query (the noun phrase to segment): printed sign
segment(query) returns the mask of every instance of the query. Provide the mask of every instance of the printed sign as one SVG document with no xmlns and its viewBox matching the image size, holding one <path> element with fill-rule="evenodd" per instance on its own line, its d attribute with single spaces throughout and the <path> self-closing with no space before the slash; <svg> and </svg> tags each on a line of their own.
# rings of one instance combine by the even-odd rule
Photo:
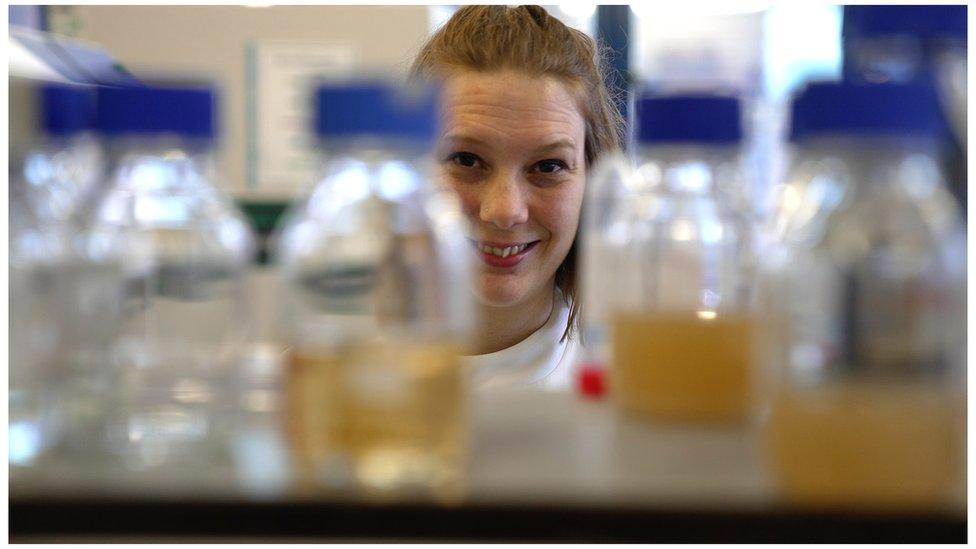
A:
<svg viewBox="0 0 976 549">
<path fill-rule="evenodd" d="M 248 91 L 247 128 L 247 172 L 248 191 L 292 197 L 312 181 L 318 171 L 320 160 L 315 148 L 313 95 L 315 85 L 325 80 L 349 77 L 355 62 L 353 45 L 342 42 L 303 42 L 261 41 L 248 43 L 247 60 Z"/>
</svg>

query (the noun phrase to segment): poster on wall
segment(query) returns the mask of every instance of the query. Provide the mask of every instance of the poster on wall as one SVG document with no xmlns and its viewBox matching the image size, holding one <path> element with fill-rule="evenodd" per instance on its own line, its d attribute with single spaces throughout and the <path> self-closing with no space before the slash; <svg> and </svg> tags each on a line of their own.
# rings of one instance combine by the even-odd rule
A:
<svg viewBox="0 0 976 549">
<path fill-rule="evenodd" d="M 286 199 L 294 196 L 312 181 L 319 168 L 320 157 L 315 147 L 315 136 L 312 123 L 314 86 L 318 83 L 332 79 L 348 78 L 352 75 L 355 64 L 354 47 L 347 42 L 289 41 L 252 41 L 247 44 L 247 105 L 246 174 L 248 191 L 262 195 L 277 196 Z"/>
</svg>

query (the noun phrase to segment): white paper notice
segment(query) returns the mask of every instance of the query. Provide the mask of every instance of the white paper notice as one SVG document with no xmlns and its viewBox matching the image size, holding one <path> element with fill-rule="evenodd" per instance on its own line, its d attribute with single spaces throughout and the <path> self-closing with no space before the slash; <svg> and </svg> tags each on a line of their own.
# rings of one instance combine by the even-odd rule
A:
<svg viewBox="0 0 976 549">
<path fill-rule="evenodd" d="M 247 173 L 248 189 L 259 193 L 292 197 L 312 182 L 319 168 L 319 155 L 315 148 L 313 96 L 315 84 L 325 80 L 349 77 L 355 64 L 353 45 L 342 42 L 323 42 L 261 41 L 248 44 L 248 104 Z"/>
</svg>

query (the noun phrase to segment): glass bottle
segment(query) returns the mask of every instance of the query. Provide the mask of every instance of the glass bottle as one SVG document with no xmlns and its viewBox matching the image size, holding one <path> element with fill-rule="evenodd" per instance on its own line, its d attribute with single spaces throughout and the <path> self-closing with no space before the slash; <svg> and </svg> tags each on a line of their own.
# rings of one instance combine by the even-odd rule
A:
<svg viewBox="0 0 976 549">
<path fill-rule="evenodd" d="M 944 504 L 958 479 L 965 429 L 965 238 L 958 207 L 947 190 L 937 158 L 943 137 L 934 88 L 923 83 L 891 84 L 812 83 L 793 100 L 791 137 L 796 152 L 790 176 L 777 192 L 777 205 L 768 230 L 771 242 L 761 265 L 762 328 L 757 332 L 768 415 L 764 430 L 770 464 L 785 497 L 800 503 L 833 506 L 927 506 Z"/>
<path fill-rule="evenodd" d="M 41 117 L 40 129 L 43 137 L 25 156 L 23 163 L 23 176 L 26 182 L 25 197 L 39 216 L 59 222 L 80 222 L 93 200 L 97 198 L 98 185 L 104 178 L 104 155 L 100 141 L 95 133 L 96 87 L 61 84 L 44 84 L 37 90 Z"/>
<path fill-rule="evenodd" d="M 247 223 L 234 204 L 209 181 L 215 137 L 216 94 L 211 87 L 152 87 L 104 88 L 98 96 L 99 128 L 107 141 L 113 166 L 109 190 L 97 208 L 92 227 L 92 246 L 122 250 L 121 261 L 124 277 L 123 319 L 113 353 L 115 388 L 110 397 L 110 414 L 105 423 L 108 450 L 135 471 L 166 466 L 207 465 L 227 452 L 225 437 L 232 399 L 228 392 L 246 331 L 247 305 L 243 275 L 254 255 L 254 239 Z"/>
<path fill-rule="evenodd" d="M 10 181 L 11 370 L 9 459 L 15 465 L 50 466 L 65 456 L 73 463 L 78 462 L 77 445 L 88 447 L 97 436 L 110 384 L 107 365 L 119 319 L 121 287 L 117 250 L 93 246 L 88 231 L 89 204 L 96 200 L 102 187 L 102 155 L 98 139 L 89 131 L 94 125 L 95 88 L 46 84 L 40 88 L 42 139 L 24 155 L 13 159 Z"/>
<path fill-rule="evenodd" d="M 322 177 L 307 196 L 289 210 L 276 238 L 276 255 L 284 285 L 282 320 L 290 346 L 290 362 L 286 376 L 287 428 L 296 463 L 305 479 L 324 485 L 353 484 L 370 490 L 455 488 L 461 474 L 465 448 L 465 386 L 458 356 L 464 352 L 472 328 L 467 234 L 457 200 L 449 188 L 433 184 L 425 159 L 436 124 L 434 96 L 423 91 L 413 95 L 379 82 L 349 82 L 318 88 L 316 128 L 324 158 Z"/>
<path fill-rule="evenodd" d="M 947 60 L 945 56 L 965 56 L 967 32 L 967 7 L 960 5 L 900 5 L 855 5 L 844 7 L 844 21 L 845 73 L 849 79 L 865 82 L 905 82 Z"/>
<path fill-rule="evenodd" d="M 8 458 L 13 476 L 21 467 L 34 465 L 38 459 L 57 439 L 58 424 L 51 387 L 56 377 L 56 345 L 59 338 L 57 316 L 50 290 L 50 274 L 63 253 L 64 241 L 59 227 L 47 222 L 34 211 L 27 197 L 27 182 L 16 169 L 11 169 L 9 181 L 9 262 L 10 320 L 9 329 Z M 21 165 L 18 159 L 11 158 L 11 168 Z"/>
<path fill-rule="evenodd" d="M 942 148 L 943 161 L 949 190 L 956 196 L 965 212 L 967 172 L 966 149 L 968 140 L 967 121 L 967 7 L 962 5 L 855 5 L 844 7 L 844 75 L 846 80 L 858 82 L 908 82 L 919 79 L 933 79 L 939 95 L 941 110 L 954 138 Z"/>
<path fill-rule="evenodd" d="M 609 350 L 612 395 L 620 408 L 630 415 L 657 421 L 694 422 L 737 422 L 749 416 L 749 370 L 752 294 L 750 284 L 750 229 L 743 202 L 742 180 L 738 158 L 741 135 L 739 104 L 735 98 L 709 95 L 644 96 L 637 101 L 637 170 L 630 174 L 619 158 L 615 170 L 597 171 L 587 205 L 586 265 L 590 265 L 586 283 L 587 306 L 595 306 L 610 329 L 603 347 Z M 606 295 L 593 295 L 601 287 Z"/>
</svg>

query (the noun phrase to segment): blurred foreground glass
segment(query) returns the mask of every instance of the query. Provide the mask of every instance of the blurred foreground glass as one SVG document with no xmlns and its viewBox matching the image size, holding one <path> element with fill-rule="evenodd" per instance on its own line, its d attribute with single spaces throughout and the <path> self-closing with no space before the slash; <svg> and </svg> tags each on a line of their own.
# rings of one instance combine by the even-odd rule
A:
<svg viewBox="0 0 976 549">
<path fill-rule="evenodd" d="M 60 339 L 60 325 L 57 310 L 58 301 L 52 290 L 55 283 L 54 276 L 64 259 L 67 246 L 64 229 L 37 214 L 28 200 L 27 181 L 15 170 L 11 170 L 9 182 L 9 289 L 10 293 L 9 358 L 8 456 L 12 474 L 21 466 L 30 466 L 58 440 L 61 419 L 55 407 L 56 399 L 54 385 L 58 377 L 58 343 Z M 11 167 L 22 165 L 17 159 L 11 158 Z"/>
<path fill-rule="evenodd" d="M 944 55 L 965 54 L 967 33 L 967 9 L 965 5 L 900 5 L 853 5 L 844 7 L 844 19 L 845 73 L 853 79 L 875 82 L 907 82 L 920 72 L 931 70 L 933 64 L 941 62 Z"/>
<path fill-rule="evenodd" d="M 136 87 L 99 90 L 99 126 L 109 145 L 113 171 L 109 190 L 95 213 L 91 246 L 122 249 L 121 261 L 125 279 L 123 320 L 112 358 L 114 387 L 106 396 L 105 442 L 110 452 L 122 458 L 126 466 L 136 470 L 165 466 L 196 466 L 210 464 L 227 450 L 224 436 L 232 410 L 228 390 L 246 329 L 247 309 L 243 275 L 254 253 L 253 235 L 239 210 L 208 181 L 215 133 L 216 96 L 209 87 Z"/>
<path fill-rule="evenodd" d="M 765 395 L 770 406 L 765 436 L 771 463 L 785 496 L 801 503 L 841 506 L 937 505 L 943 503 L 964 466 L 966 245 L 957 205 L 947 191 L 937 161 L 941 140 L 937 101 L 931 85 L 815 83 L 803 90 L 793 102 L 791 138 L 796 146 L 791 176 L 780 189 L 770 231 L 772 242 L 763 257 L 761 284 L 762 326 L 755 339 L 762 350 Z"/>
<path fill-rule="evenodd" d="M 282 302 L 282 320 L 292 349 L 286 378 L 287 428 L 295 461 L 305 479 L 332 487 L 356 485 L 372 490 L 453 488 L 459 484 L 466 450 L 466 395 L 458 356 L 464 352 L 472 328 L 468 252 L 462 215 L 452 191 L 434 185 L 423 162 L 436 125 L 434 96 L 424 92 L 412 96 L 382 83 L 353 83 L 321 87 L 317 93 L 317 131 L 325 157 L 322 177 L 307 197 L 288 211 L 277 238 L 276 252 L 286 289 Z"/>
<path fill-rule="evenodd" d="M 102 151 L 92 131 L 95 121 L 95 89 L 90 87 L 45 85 L 39 87 L 41 139 L 23 157 L 12 156 L 9 188 L 10 210 L 10 370 L 8 459 L 13 467 L 34 465 L 60 451 L 72 449 L 79 440 L 87 447 L 98 433 L 107 392 L 112 385 L 108 376 L 109 351 L 119 325 L 121 279 L 116 249 L 93 246 L 87 230 L 88 204 L 98 196 L 103 180 L 101 170 Z"/>
<path fill-rule="evenodd" d="M 594 171 L 585 211 L 584 265 L 588 320 L 583 342 L 608 356 L 613 397 L 624 412 L 647 419 L 682 422 L 723 422 L 744 420 L 748 415 L 751 314 L 750 267 L 750 228 L 745 214 L 739 148 L 741 137 L 739 103 L 735 98 L 703 95 L 642 97 L 637 102 L 638 169 L 634 173 L 621 158 L 608 159 Z"/>
<path fill-rule="evenodd" d="M 98 186 L 104 179 L 104 153 L 95 131 L 96 117 L 96 87 L 46 84 L 37 89 L 40 106 L 42 140 L 26 154 L 23 164 L 23 176 L 27 183 L 25 197 L 39 217 L 63 223 L 70 221 L 81 222 L 97 192 Z"/>
<path fill-rule="evenodd" d="M 955 194 L 965 210 L 967 175 L 966 148 L 968 140 L 967 121 L 967 47 L 968 7 L 964 5 L 844 5 L 844 72 L 846 80 L 861 82 L 908 82 L 920 78 L 934 78 L 939 95 L 941 109 L 954 136 L 953 144 L 942 151 L 949 190 Z"/>
</svg>

